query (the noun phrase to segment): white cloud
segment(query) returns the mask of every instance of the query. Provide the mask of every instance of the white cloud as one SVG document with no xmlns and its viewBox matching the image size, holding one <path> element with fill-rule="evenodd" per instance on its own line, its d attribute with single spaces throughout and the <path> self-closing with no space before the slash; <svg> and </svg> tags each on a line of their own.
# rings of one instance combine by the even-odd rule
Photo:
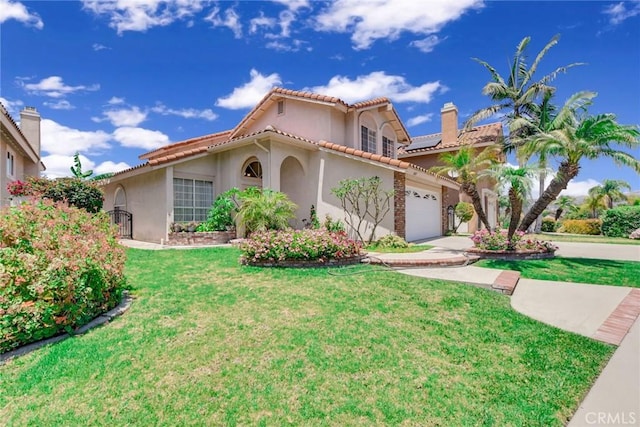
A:
<svg viewBox="0 0 640 427">
<path fill-rule="evenodd" d="M 146 150 L 152 150 L 168 144 L 170 143 L 169 137 L 161 132 L 135 127 L 120 127 L 113 132 L 113 138 L 124 147 L 139 148 Z"/>
<path fill-rule="evenodd" d="M 276 25 L 276 21 L 274 18 L 266 17 L 262 11 L 259 16 L 251 19 L 250 21 L 249 34 L 255 34 L 259 29 L 264 27 L 268 28 L 272 28 Z"/>
<path fill-rule="evenodd" d="M 112 161 L 105 161 L 98 165 L 93 168 L 94 174 L 99 175 L 107 173 L 113 173 L 121 171 L 130 168 L 131 166 L 124 162 L 120 162 L 116 163 Z M 83 167 L 84 169 L 84 162 Z"/>
<path fill-rule="evenodd" d="M 24 105 L 23 101 L 19 100 L 13 101 L 11 101 L 3 97 L 0 97 L 0 103 L 2 103 L 6 109 L 10 114 L 16 114 L 20 108 L 22 108 Z"/>
<path fill-rule="evenodd" d="M 94 43 L 92 46 L 92 47 L 94 51 L 98 51 L 107 49 L 111 49 L 110 48 L 104 45 L 98 43 Z"/>
<path fill-rule="evenodd" d="M 106 102 L 110 105 L 117 105 L 122 104 L 126 101 L 125 100 L 124 98 L 115 97 L 115 96 L 113 97 Z"/>
<path fill-rule="evenodd" d="M 267 48 L 282 52 L 295 52 L 300 51 L 306 42 L 297 39 L 293 39 L 293 40 L 285 42 L 280 40 L 275 40 L 268 42 L 265 46 Z M 310 47 L 307 47 L 306 50 L 310 51 L 314 50 Z"/>
<path fill-rule="evenodd" d="M 42 29 L 44 26 L 43 22 L 37 13 L 30 13 L 26 7 L 22 3 L 9 0 L 0 0 L 0 25 L 8 20 L 14 19 L 27 25 L 32 26 L 38 29 Z"/>
<path fill-rule="evenodd" d="M 419 86 L 413 86 L 406 82 L 405 77 L 394 75 L 388 75 L 382 71 L 376 71 L 367 75 L 359 76 L 352 80 L 345 76 L 338 75 L 331 78 L 328 84 L 323 86 L 316 86 L 308 89 L 317 93 L 338 97 L 345 101 L 350 103 L 370 99 L 377 97 L 389 97 L 392 101 L 401 103 L 406 102 L 429 103 L 433 95 L 438 92 L 443 93 L 446 89 L 439 81 L 425 83 Z"/>
<path fill-rule="evenodd" d="M 69 101 L 65 100 L 59 100 L 55 102 L 45 102 L 42 104 L 52 109 L 59 110 L 70 110 L 76 108 Z"/>
<path fill-rule="evenodd" d="M 97 153 L 105 150 L 110 147 L 109 142 L 111 139 L 111 135 L 101 130 L 95 131 L 83 131 L 67 127 L 49 119 L 43 119 L 41 122 L 41 133 L 42 151 L 51 155 L 55 154 L 68 156 L 72 155 L 76 152 L 89 153 Z"/>
<path fill-rule="evenodd" d="M 18 80 L 18 81 L 26 91 L 33 94 L 57 98 L 63 97 L 69 94 L 81 91 L 95 91 L 99 90 L 100 86 L 99 84 L 95 84 L 88 86 L 83 85 L 73 86 L 66 85 L 63 81 L 62 77 L 58 76 L 51 76 L 41 80 L 39 83 L 24 83 L 24 80 Z"/>
<path fill-rule="evenodd" d="M 432 120 L 433 114 L 434 113 L 430 113 L 422 115 L 421 115 L 410 118 L 407 122 L 407 125 L 410 127 L 418 125 L 426 122 L 430 122 Z"/>
<path fill-rule="evenodd" d="M 106 120 L 109 120 L 112 125 L 116 127 L 135 127 L 147 119 L 147 111 L 142 111 L 136 106 L 133 107 L 128 109 L 124 108 L 122 109 L 106 111 L 102 114 L 106 117 L 104 119 L 92 118 L 92 120 L 98 122 Z"/>
<path fill-rule="evenodd" d="M 320 31 L 327 31 L 345 33 L 352 33 L 351 39 L 355 49 L 367 49 L 378 39 L 396 40 L 402 32 L 426 35 L 437 33 L 444 25 L 459 18 L 466 12 L 483 6 L 482 0 L 430 0 L 428 4 L 414 0 L 337 0 L 316 17 L 316 29 Z"/>
<path fill-rule="evenodd" d="M 227 9 L 224 14 L 224 20 L 220 15 L 220 8 L 215 7 L 212 11 L 204 20 L 210 22 L 213 27 L 226 27 L 232 30 L 234 37 L 238 39 L 242 37 L 242 26 L 239 15 L 236 13 L 234 9 L 230 8 Z"/>
<path fill-rule="evenodd" d="M 416 40 L 410 43 L 411 46 L 415 47 L 424 53 L 428 53 L 433 51 L 436 46 L 447 38 L 440 38 L 436 35 L 431 35 L 421 40 Z"/>
<path fill-rule="evenodd" d="M 69 155 L 53 154 L 42 157 L 42 161 L 46 167 L 46 171 L 43 173 L 49 178 L 55 178 L 72 176 L 72 173 L 70 169 L 74 164 L 74 154 Z M 93 169 L 95 163 L 81 153 L 79 156 L 83 171 L 88 171 Z"/>
<path fill-rule="evenodd" d="M 178 110 L 169 108 L 162 103 L 158 103 L 150 110 L 154 112 L 163 115 L 174 115 L 189 119 L 192 118 L 197 118 L 204 119 L 210 121 L 216 120 L 218 116 L 210 109 L 199 110 L 191 108 L 187 109 L 180 109 Z"/>
<path fill-rule="evenodd" d="M 107 16 L 110 22 L 109 26 L 115 29 L 119 35 L 126 31 L 144 31 L 157 26 L 166 26 L 178 20 L 186 20 L 202 10 L 204 1 L 200 0 L 121 0 L 115 1 L 93 0 L 83 0 L 83 8 L 99 16 Z"/>
<path fill-rule="evenodd" d="M 295 12 L 302 8 L 310 8 L 310 2 L 307 0 L 272 0 L 272 2 L 280 4 L 285 6 L 290 10 Z"/>
<path fill-rule="evenodd" d="M 271 74 L 267 76 L 263 75 L 253 68 L 250 72 L 251 81 L 239 87 L 234 88 L 233 92 L 225 97 L 218 98 L 216 102 L 216 106 L 231 109 L 235 109 L 250 108 L 254 106 L 275 86 L 282 84 L 280 76 L 276 73 Z"/>
<path fill-rule="evenodd" d="M 610 5 L 604 9 L 603 13 L 609 16 L 609 22 L 613 25 L 617 25 L 621 23 L 627 19 L 635 16 L 640 15 L 640 1 L 634 1 L 620 2 L 616 4 Z"/>
</svg>

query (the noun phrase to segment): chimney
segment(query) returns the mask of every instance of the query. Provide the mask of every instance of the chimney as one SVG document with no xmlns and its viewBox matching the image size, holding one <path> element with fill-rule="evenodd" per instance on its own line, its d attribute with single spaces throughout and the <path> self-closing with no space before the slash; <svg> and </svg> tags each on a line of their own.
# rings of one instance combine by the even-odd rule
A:
<svg viewBox="0 0 640 427">
<path fill-rule="evenodd" d="M 458 108 L 451 102 L 447 102 L 441 110 L 441 124 L 442 140 L 442 144 L 445 145 L 451 144 L 457 142 L 458 136 Z"/>
<path fill-rule="evenodd" d="M 20 127 L 22 132 L 37 155 L 39 159 L 40 157 L 41 136 L 40 125 L 41 118 L 40 115 L 34 107 L 30 107 L 26 106 L 20 113 Z"/>
</svg>

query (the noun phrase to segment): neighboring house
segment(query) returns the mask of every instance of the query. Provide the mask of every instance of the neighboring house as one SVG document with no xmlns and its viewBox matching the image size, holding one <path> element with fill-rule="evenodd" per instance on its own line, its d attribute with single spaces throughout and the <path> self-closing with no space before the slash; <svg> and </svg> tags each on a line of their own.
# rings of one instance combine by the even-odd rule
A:
<svg viewBox="0 0 640 427">
<path fill-rule="evenodd" d="M 397 147 L 409 144 L 410 138 L 395 109 L 386 97 L 350 105 L 337 98 L 275 87 L 233 129 L 175 143 L 141 155 L 145 163 L 116 174 L 105 182 L 105 210 L 119 208 L 133 214 L 133 239 L 155 242 L 167 240 L 170 224 L 174 222 L 203 221 L 215 197 L 230 188 L 256 186 L 284 192 L 299 206 L 293 226 L 302 227 L 314 204 L 320 221 L 327 213 L 335 219 L 344 219 L 344 214 L 338 199 L 330 192 L 342 179 L 379 176 L 386 190 L 395 190 L 392 210 L 377 230 L 378 237 L 393 232 L 410 240 L 414 240 L 443 235 L 446 206 L 441 201 L 451 192 L 458 193 L 460 187 L 455 181 L 435 175 L 418 166 L 396 159 Z"/>
<path fill-rule="evenodd" d="M 411 144 L 399 149 L 398 158 L 426 169 L 442 164 L 438 158 L 442 153 L 456 151 L 461 145 L 470 144 L 476 147 L 479 151 L 483 148 L 501 142 L 503 135 L 502 124 L 499 122 L 475 127 L 468 131 L 461 131 L 458 126 L 458 109 L 453 103 L 446 103 L 441 110 L 441 133 L 420 136 L 412 138 Z M 498 201 L 498 195 L 495 191 L 495 181 L 485 178 L 479 181 L 478 188 L 489 223 L 494 228 L 497 223 L 499 206 Z M 446 220 L 448 229 L 452 228 L 452 210 L 459 201 L 471 202 L 470 198 L 463 193 L 448 192 L 447 197 L 443 202 L 448 212 Z M 465 232 L 473 232 L 483 227 L 475 213 L 473 218 L 466 226 L 462 226 L 458 231 Z"/>
<path fill-rule="evenodd" d="M 0 155 L 2 159 L 0 163 L 0 206 L 6 206 L 10 204 L 10 195 L 7 190 L 7 183 L 18 180 L 23 181 L 29 176 L 38 176 L 45 168 L 41 161 L 40 150 L 41 137 L 40 132 L 40 116 L 34 107 L 26 107 L 20 114 L 20 126 L 17 125 L 4 106 L 0 103 Z"/>
</svg>

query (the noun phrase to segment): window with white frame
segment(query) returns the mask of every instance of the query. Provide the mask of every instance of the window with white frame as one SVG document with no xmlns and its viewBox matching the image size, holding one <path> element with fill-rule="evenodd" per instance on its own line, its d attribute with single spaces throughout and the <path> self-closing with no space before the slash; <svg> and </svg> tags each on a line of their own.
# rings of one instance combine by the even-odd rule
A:
<svg viewBox="0 0 640 427">
<path fill-rule="evenodd" d="M 377 153 L 376 147 L 377 143 L 376 142 L 376 131 L 368 128 L 365 126 L 361 126 L 361 149 L 366 152 L 373 153 Z"/>
<path fill-rule="evenodd" d="M 7 151 L 6 164 L 6 173 L 8 177 L 13 178 L 15 177 L 15 159 L 14 154 L 9 151 Z"/>
<path fill-rule="evenodd" d="M 180 178 L 174 178 L 173 182 L 174 200 L 174 222 L 205 221 L 209 210 L 213 202 L 213 182 L 200 180 Z"/>
<path fill-rule="evenodd" d="M 383 136 L 382 140 L 382 144 L 383 156 L 394 158 L 394 154 L 395 150 L 394 140 L 388 138 L 384 136 Z"/>
</svg>

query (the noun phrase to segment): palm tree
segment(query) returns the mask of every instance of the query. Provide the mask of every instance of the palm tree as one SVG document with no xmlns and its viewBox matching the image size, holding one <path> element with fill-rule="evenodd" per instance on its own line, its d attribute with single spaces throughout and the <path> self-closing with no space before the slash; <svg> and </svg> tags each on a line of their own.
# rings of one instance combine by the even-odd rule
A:
<svg viewBox="0 0 640 427">
<path fill-rule="evenodd" d="M 555 35 L 538 54 L 529 68 L 526 59 L 526 50 L 532 38 L 526 36 L 518 45 L 509 70 L 509 75 L 507 79 L 503 78 L 490 64 L 477 58 L 472 58 L 486 68 L 491 75 L 491 81 L 484 86 L 482 93 L 490 97 L 494 104 L 476 111 L 465 124 L 467 131 L 477 122 L 493 116 L 498 113 L 508 111 L 504 117 L 508 125 L 509 135 L 505 142 L 508 147 L 514 147 L 518 145 L 520 139 L 530 133 L 529 128 L 529 119 L 535 116 L 537 99 L 547 93 L 553 93 L 556 89 L 548 84 L 560 73 L 565 73 L 569 68 L 583 64 L 575 63 L 560 67 L 536 81 L 533 78 L 541 61 L 549 50 L 559 42 L 559 35 Z"/>
<path fill-rule="evenodd" d="M 526 231 L 535 220 L 569 183 L 580 172 L 580 160 L 584 158 L 591 159 L 608 157 L 618 164 L 632 167 L 635 171 L 640 172 L 640 162 L 628 153 L 614 148 L 611 143 L 617 143 L 627 148 L 636 149 L 640 144 L 638 138 L 640 134 L 637 127 L 618 124 L 613 114 L 604 114 L 592 116 L 586 114 L 586 108 L 596 94 L 589 92 L 582 92 L 572 95 L 549 125 L 549 130 L 531 135 L 524 149 L 528 153 L 540 153 L 558 158 L 560 162 L 558 171 L 545 190 L 529 210 L 518 227 L 519 231 Z"/>
<path fill-rule="evenodd" d="M 295 217 L 296 204 L 290 201 L 286 194 L 268 189 L 259 189 L 254 187 L 250 187 L 238 195 L 241 203 L 237 216 L 240 226 L 244 226 L 247 234 L 257 231 L 274 230 L 285 229 L 289 227 L 288 221 Z"/>
<path fill-rule="evenodd" d="M 558 221 L 564 211 L 570 211 L 577 206 L 575 206 L 575 200 L 572 196 L 563 195 L 558 198 L 556 202 L 556 206 L 557 206 L 555 214 L 555 220 Z"/>
<path fill-rule="evenodd" d="M 529 167 L 522 167 L 514 168 L 508 165 L 501 164 L 496 166 L 490 170 L 490 174 L 497 179 L 499 185 L 503 187 L 508 187 L 508 197 L 511 210 L 507 236 L 509 243 L 509 249 L 515 249 L 510 243 L 519 223 L 522 212 L 523 203 L 527 196 L 531 193 L 532 185 L 532 178 L 536 170 Z"/>
<path fill-rule="evenodd" d="M 606 205 L 608 209 L 613 209 L 613 203 L 616 201 L 626 200 L 626 197 L 621 190 L 626 189 L 631 190 L 631 186 L 628 182 L 621 180 L 613 180 L 605 179 L 601 185 L 592 188 L 590 191 L 592 190 L 603 195 L 606 201 Z"/>
<path fill-rule="evenodd" d="M 481 199 L 477 187 L 478 179 L 483 172 L 496 163 L 500 148 L 499 146 L 491 146 L 486 148 L 477 155 L 476 150 L 470 145 L 462 145 L 460 149 L 454 152 L 447 152 L 440 155 L 439 160 L 444 165 L 430 168 L 432 172 L 443 175 L 449 175 L 458 181 L 461 185 L 461 190 L 471 198 L 474 209 L 481 221 L 488 230 L 492 229 L 482 205 Z"/>
<path fill-rule="evenodd" d="M 592 218 L 598 218 L 598 209 L 606 206 L 604 202 L 605 196 L 600 190 L 597 185 L 596 187 L 592 187 L 589 191 L 589 196 L 585 199 L 583 204 L 586 209 L 590 210 Z"/>
</svg>

